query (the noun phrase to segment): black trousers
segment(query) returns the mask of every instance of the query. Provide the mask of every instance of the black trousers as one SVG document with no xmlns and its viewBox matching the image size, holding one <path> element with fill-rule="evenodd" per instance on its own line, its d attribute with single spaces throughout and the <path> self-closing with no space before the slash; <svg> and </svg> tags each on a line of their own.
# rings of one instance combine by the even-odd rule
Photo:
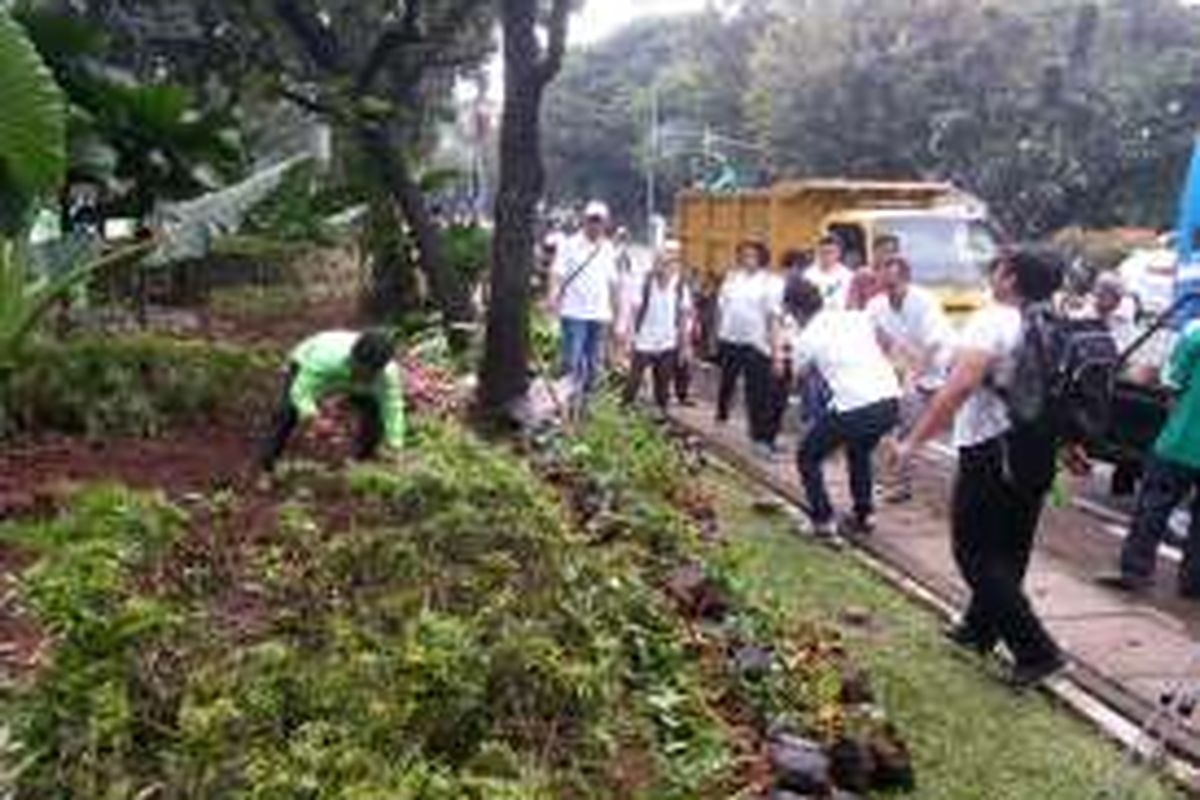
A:
<svg viewBox="0 0 1200 800">
<path fill-rule="evenodd" d="M 690 360 L 677 354 L 674 369 L 674 388 L 676 399 L 682 403 L 687 403 L 690 396 L 692 369 Z"/>
<path fill-rule="evenodd" d="M 654 353 L 634 350 L 623 394 L 623 402 L 628 405 L 633 403 L 638 397 L 646 370 L 651 368 L 654 402 L 659 408 L 665 410 L 669 402 L 672 380 L 676 377 L 677 363 L 677 351 L 673 349 Z"/>
<path fill-rule="evenodd" d="M 1200 597 L 1200 470 L 1152 456 L 1149 461 L 1138 495 L 1133 523 L 1121 550 L 1121 571 L 1130 578 L 1147 581 L 1152 580 L 1156 570 L 1157 550 L 1166 535 L 1172 513 L 1191 496 L 1191 520 L 1178 577 L 1178 590 L 1188 596 Z"/>
<path fill-rule="evenodd" d="M 1032 457 L 1021 448 L 1014 452 L 1003 436 L 975 446 L 960 449 L 952 503 L 952 544 L 955 561 L 970 590 L 970 601 L 961 626 L 970 640 L 987 648 L 1002 641 L 1020 664 L 1042 664 L 1057 657 L 1059 649 L 1036 615 L 1023 586 L 1047 489 L 1022 489 L 1012 475 L 1025 473 L 1024 464 L 1013 462 Z"/>
<path fill-rule="evenodd" d="M 801 443 L 798 454 L 798 467 L 805 490 L 811 519 L 818 524 L 826 524 L 834 518 L 834 512 L 824 480 L 823 463 L 838 447 L 845 446 L 850 485 L 854 506 L 854 513 L 861 519 L 873 513 L 873 475 L 872 456 L 880 441 L 898 423 L 899 407 L 897 400 L 888 400 L 847 412 L 831 412 L 818 417 Z"/>
<path fill-rule="evenodd" d="M 789 401 L 794 380 L 792 370 L 789 364 L 781 377 L 772 373 L 770 380 L 769 403 L 765 421 L 764 441 L 774 445 L 782 430 L 784 419 L 789 406 Z"/>
<path fill-rule="evenodd" d="M 295 365 L 290 365 L 282 390 L 269 432 L 261 447 L 259 461 L 260 468 L 268 473 L 272 471 L 299 423 L 299 414 L 291 400 L 291 388 L 297 372 Z M 354 451 L 354 459 L 359 460 L 369 459 L 376 454 L 383 439 L 384 429 L 379 405 L 375 398 L 368 395 L 352 395 L 349 399 L 358 419 Z"/>
<path fill-rule="evenodd" d="M 772 395 L 772 371 L 770 358 L 752 345 L 720 342 L 718 356 L 720 368 L 720 381 L 717 414 L 718 421 L 728 420 L 734 393 L 740 379 L 744 387 L 744 401 L 746 408 L 750 438 L 755 442 L 769 442 Z"/>
</svg>

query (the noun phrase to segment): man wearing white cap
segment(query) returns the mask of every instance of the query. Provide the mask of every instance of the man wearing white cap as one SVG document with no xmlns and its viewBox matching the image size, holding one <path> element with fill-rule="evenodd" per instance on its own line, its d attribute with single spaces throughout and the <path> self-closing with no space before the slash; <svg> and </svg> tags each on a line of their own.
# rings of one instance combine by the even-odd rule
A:
<svg viewBox="0 0 1200 800">
<path fill-rule="evenodd" d="M 560 246 L 551 271 L 548 301 L 552 310 L 560 318 L 562 370 L 572 380 L 572 408 L 581 408 L 588 394 L 594 389 L 601 366 L 607 329 L 616 317 L 619 301 L 617 252 L 607 235 L 609 212 L 604 202 L 592 201 L 585 208 L 583 229 Z"/>
</svg>

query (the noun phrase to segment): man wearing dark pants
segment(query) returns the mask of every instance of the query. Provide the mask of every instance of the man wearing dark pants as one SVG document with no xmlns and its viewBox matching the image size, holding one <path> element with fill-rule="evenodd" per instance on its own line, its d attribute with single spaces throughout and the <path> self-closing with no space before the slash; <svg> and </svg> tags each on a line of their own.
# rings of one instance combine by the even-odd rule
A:
<svg viewBox="0 0 1200 800">
<path fill-rule="evenodd" d="M 1008 476 L 1004 441 L 994 439 L 979 445 L 961 448 L 951 510 L 952 551 L 961 575 L 972 591 L 971 601 L 953 636 L 957 642 L 980 651 L 989 651 L 1002 639 L 1018 658 L 1018 665 L 1054 664 L 1058 659 L 1057 648 L 1035 614 L 1022 588 L 1030 560 L 1045 492 L 1040 489 L 1022 490 Z M 1016 472 L 1034 464 L 1014 465 Z M 1009 453 L 1010 460 L 1028 457 Z"/>
<path fill-rule="evenodd" d="M 818 417 L 801 444 L 798 458 L 799 468 L 810 508 L 809 512 L 819 533 L 828 530 L 827 526 L 834 518 L 834 511 L 826 489 L 823 473 L 823 462 L 841 446 L 845 447 L 854 514 L 844 523 L 843 530 L 853 534 L 870 533 L 873 512 L 873 453 L 883 437 L 895 427 L 898 417 L 898 402 L 893 398 L 846 412 L 835 411 Z"/>
<path fill-rule="evenodd" d="M 1122 548 L 1119 573 L 1099 577 L 1100 582 L 1111 587 L 1129 591 L 1139 591 L 1152 586 L 1156 569 L 1157 551 L 1168 529 L 1170 517 L 1176 508 L 1192 495 L 1191 522 L 1178 579 L 1178 593 L 1187 598 L 1200 599 L 1200 322 L 1192 322 L 1185 328 L 1173 351 L 1164 376 L 1166 383 L 1177 392 L 1176 402 L 1151 456 L 1139 493 L 1132 526 Z"/>
<path fill-rule="evenodd" d="M 1022 586 L 1043 504 L 1055 476 L 1058 442 L 1048 423 L 1014 424 L 1000 390 L 1012 386 L 1017 354 L 1024 338 L 1024 310 L 1028 304 L 1047 302 L 1062 284 L 1062 263 L 1048 254 L 1020 251 L 1002 256 L 992 265 L 990 279 L 994 303 L 976 312 L 961 333 L 951 373 L 913 429 L 895 450 L 900 469 L 908 469 L 915 451 L 952 423 L 959 457 L 952 504 L 951 534 L 955 560 L 970 591 L 970 602 L 959 624 L 947 633 L 953 643 L 986 654 L 1002 641 L 1015 659 L 1009 681 L 1018 688 L 1035 685 L 1064 665 L 1059 648 L 1040 622 Z"/>
<path fill-rule="evenodd" d="M 328 397 L 339 395 L 347 398 L 359 418 L 354 454 L 355 459 L 373 458 L 382 444 L 397 452 L 403 444 L 405 421 L 399 367 L 393 362 L 394 346 L 387 334 L 372 332 L 329 331 L 313 336 L 299 344 L 291 353 L 282 394 L 268 437 L 263 444 L 259 459 L 261 470 L 270 475 L 296 428 L 303 423 L 310 423 L 318 433 L 330 433 L 332 423 L 321 414 L 321 405 Z"/>
<path fill-rule="evenodd" d="M 831 394 L 828 412 L 818 416 L 803 439 L 798 452 L 798 466 L 807 497 L 809 514 L 817 536 L 832 536 L 838 528 L 824 481 L 823 462 L 839 447 L 845 445 L 854 507 L 852 516 L 844 520 L 840 530 L 853 536 L 872 532 L 873 498 L 872 454 L 881 440 L 895 425 L 898 419 L 900 386 L 876 338 L 872 324 L 864 312 L 826 308 L 820 291 L 816 286 L 802 278 L 791 283 L 785 293 L 785 309 L 797 321 L 791 350 L 796 373 L 812 370 L 825 381 Z M 776 373 L 784 371 L 777 354 Z"/>
<path fill-rule="evenodd" d="M 637 399 L 647 366 L 652 368 L 655 405 L 661 413 L 665 413 L 670 399 L 671 385 L 681 353 L 686 345 L 684 338 L 689 328 L 691 305 L 685 282 L 679 273 L 681 264 L 676 246 L 669 242 L 656 256 L 653 267 L 647 275 L 633 311 L 631 367 L 622 400 L 629 405 Z"/>
<path fill-rule="evenodd" d="M 774 447 L 770 440 L 771 410 L 773 326 L 779 311 L 779 294 L 776 280 L 769 274 L 770 250 L 761 240 L 751 238 L 739 244 L 736 253 L 736 262 L 723 278 L 718 301 L 718 324 L 720 379 L 717 408 L 717 423 L 727 422 L 738 379 L 744 378 L 744 399 L 750 436 L 756 453 L 765 458 L 773 457 Z"/>
</svg>

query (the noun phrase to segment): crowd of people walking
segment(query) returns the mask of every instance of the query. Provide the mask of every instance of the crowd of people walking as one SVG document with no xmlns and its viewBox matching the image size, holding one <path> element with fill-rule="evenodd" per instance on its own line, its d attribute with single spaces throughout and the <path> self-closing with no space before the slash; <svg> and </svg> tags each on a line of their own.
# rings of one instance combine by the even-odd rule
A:
<svg viewBox="0 0 1200 800">
<path fill-rule="evenodd" d="M 1036 684 L 1064 664 L 1058 647 L 1038 618 L 1023 588 L 1042 508 L 1062 464 L 1081 472 L 1089 466 L 1080 446 L 1055 428 L 1053 409 L 1032 416 L 1016 409 L 1029 406 L 1028 356 L 1034 310 L 1049 309 L 1067 319 L 1057 302 L 1064 285 L 1065 265 L 1046 250 L 1016 249 L 999 254 L 987 267 L 987 302 L 961 325 L 952 325 L 935 294 L 915 284 L 903 241 L 894 235 L 877 235 L 867 263 L 853 270 L 844 263 L 842 243 L 834 236 L 822 237 L 813 252 L 784 252 L 776 270 L 767 242 L 753 237 L 740 242 L 717 287 L 707 287 L 715 311 L 701 326 L 701 299 L 677 242 L 668 241 L 654 253 L 648 268 L 638 269 L 623 231 L 610 238 L 608 209 L 601 203 L 590 203 L 580 231 L 556 245 L 551 271 L 549 302 L 562 324 L 562 369 L 573 387 L 574 409 L 583 408 L 605 362 L 624 372 L 623 400 L 637 402 L 649 371 L 654 408 L 664 414 L 673 397 L 687 404 L 693 362 L 711 336 L 716 370 L 715 425 L 729 425 L 740 395 L 748 437 L 758 458 L 775 460 L 788 409 L 796 408 L 800 434 L 796 460 L 812 533 L 825 538 L 867 536 L 874 530 L 877 464 L 887 464 L 885 501 L 903 504 L 911 498 L 913 458 L 923 445 L 947 431 L 958 455 L 951 510 L 952 554 L 971 596 L 961 622 L 946 633 L 952 642 L 983 654 L 1003 643 L 1014 659 L 1011 678 L 1016 685 Z M 1166 374 L 1181 396 L 1142 481 L 1136 518 L 1117 572 L 1104 581 L 1134 592 L 1148 586 L 1170 512 L 1200 485 L 1197 429 L 1200 410 L 1200 326 L 1182 335 Z M 1135 336 L 1120 281 L 1104 276 L 1079 314 L 1098 320 L 1119 346 Z M 844 452 L 852 506 L 839 515 L 826 488 L 824 465 L 838 451 Z M 1200 597 L 1200 536 L 1192 535 L 1181 575 L 1181 592 Z M 1199 505 L 1193 509 L 1193 529 L 1200 525 Z M 1130 363 L 1134 375 L 1146 365 Z"/>
</svg>

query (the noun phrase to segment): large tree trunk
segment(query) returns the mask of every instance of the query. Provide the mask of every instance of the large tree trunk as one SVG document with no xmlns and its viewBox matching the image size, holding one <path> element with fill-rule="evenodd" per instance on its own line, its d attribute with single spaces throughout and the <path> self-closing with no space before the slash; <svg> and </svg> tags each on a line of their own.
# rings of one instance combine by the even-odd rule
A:
<svg viewBox="0 0 1200 800">
<path fill-rule="evenodd" d="M 536 35 L 537 0 L 503 0 L 502 19 L 504 31 L 505 99 L 500 138 L 500 175 L 496 203 L 485 351 L 481 370 L 478 402 L 482 414 L 501 418 L 528 389 L 530 284 L 534 256 L 536 207 L 545 182 L 540 143 L 540 108 L 545 83 L 539 71 L 539 46 Z"/>
<path fill-rule="evenodd" d="M 469 295 L 459 277 L 453 274 L 445 260 L 440 233 L 426 206 L 424 195 L 411 173 L 406 160 L 395 153 L 385 130 L 376 126 L 362 125 L 356 129 L 363 151 L 379 171 L 380 178 L 408 224 L 415 239 L 420 256 L 422 269 L 428 280 L 431 293 L 440 311 L 452 344 L 462 341 L 460 324 L 470 322 L 473 316 Z"/>
<path fill-rule="evenodd" d="M 394 322 L 408 314 L 421 311 L 423 300 L 417 275 L 417 266 L 412 257 L 409 239 L 402 226 L 391 197 L 382 193 L 371 199 L 368 209 L 363 242 L 366 256 L 370 261 L 369 284 L 363 288 L 361 308 L 368 318 L 381 323 Z"/>
</svg>

